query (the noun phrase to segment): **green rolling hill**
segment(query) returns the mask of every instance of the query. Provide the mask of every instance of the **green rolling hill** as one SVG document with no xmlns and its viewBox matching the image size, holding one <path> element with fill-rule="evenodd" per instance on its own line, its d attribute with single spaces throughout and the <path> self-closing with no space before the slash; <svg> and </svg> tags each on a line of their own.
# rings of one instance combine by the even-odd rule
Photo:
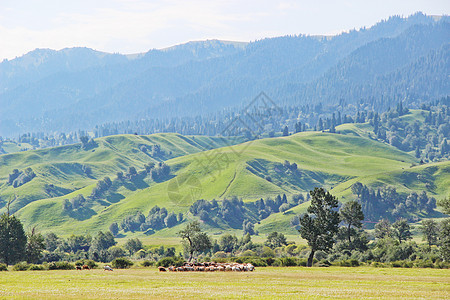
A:
<svg viewBox="0 0 450 300">
<path fill-rule="evenodd" d="M 115 177 L 117 172 L 121 171 L 125 172 L 130 166 L 141 170 L 146 163 L 164 161 L 175 157 L 242 142 L 242 138 L 227 138 L 196 136 L 184 136 L 177 134 L 155 134 L 150 136 L 120 135 L 96 139 L 94 144 L 83 148 L 81 144 L 77 144 L 32 151 L 19 152 L 0 156 L 0 212 L 4 211 L 6 202 L 16 195 L 17 199 L 12 204 L 10 209 L 14 212 L 36 200 L 66 195 L 92 185 L 105 176 Z M 10 174 L 16 169 L 22 171 L 27 168 L 31 168 L 36 175 L 30 182 L 15 188 L 7 182 Z M 159 145 L 160 151 L 155 152 L 151 149 L 155 145 Z"/>
<path fill-rule="evenodd" d="M 446 162 L 410 167 L 417 162 L 414 157 L 391 146 L 361 136 L 313 132 L 303 132 L 292 136 L 257 140 L 200 152 L 200 147 L 196 147 L 191 143 L 211 142 L 203 137 L 192 137 L 187 141 L 179 135 L 158 135 L 146 137 L 132 136 L 119 136 L 96 140 L 99 148 L 93 152 L 81 150 L 79 145 L 16 154 L 23 157 L 6 159 L 2 156 L 3 162 L 10 161 L 9 168 L 23 168 L 27 165 L 22 160 L 41 161 L 33 167 L 38 175 L 32 181 L 14 189 L 20 200 L 23 196 L 18 193 L 20 188 L 32 190 L 45 170 L 63 170 L 55 160 L 62 155 L 52 152 L 63 149 L 75 160 L 92 165 L 93 173 L 98 179 L 107 174 L 114 180 L 111 189 L 102 199 L 94 201 L 86 208 L 75 213 L 68 213 L 63 210 L 64 199 L 70 199 L 82 193 L 86 198 L 95 186 L 96 180 L 76 173 L 62 172 L 67 178 L 60 186 L 69 190 L 67 194 L 34 200 L 20 208 L 17 213 L 27 227 L 37 224 L 42 231 L 54 231 L 60 234 L 82 233 L 87 232 L 94 233 L 99 230 L 107 230 L 110 224 L 138 211 L 146 215 L 153 206 L 166 207 L 169 212 L 184 213 L 187 219 L 196 218 L 189 213 L 189 206 L 198 199 L 219 200 L 236 196 L 248 202 L 261 198 L 274 197 L 279 194 L 293 195 L 299 193 L 305 194 L 316 186 L 324 186 L 343 201 L 353 198 L 348 188 L 356 181 L 375 187 L 384 184 L 395 186 L 401 192 L 425 190 L 439 198 L 448 194 L 450 162 Z M 141 169 L 148 160 L 160 160 L 148 156 L 137 149 L 143 140 L 158 142 L 163 149 L 171 149 L 173 158 L 164 157 L 172 170 L 171 179 L 158 182 L 145 178 L 139 182 L 124 184 L 115 179 L 115 172 L 126 169 L 129 164 Z M 285 212 L 272 214 L 255 226 L 262 233 L 277 230 L 295 234 L 289 223 L 292 217 L 306 210 L 307 202 Z M 180 225 L 158 231 L 151 237 L 160 238 L 174 236 Z M 207 227 L 211 233 L 231 229 L 222 224 Z M 298 166 L 294 171 L 285 166 L 285 160 Z M 60 175 L 48 171 L 47 178 L 61 179 Z M 361 130 L 355 125 L 345 125 L 349 131 Z M 14 188 L 2 186 L 2 196 Z M 217 138 L 215 146 L 224 146 L 225 141 Z M 127 236 L 143 236 L 145 234 L 128 232 Z M 66 187 L 73 183 L 78 189 Z M 171 141 L 163 145 L 163 139 Z"/>
</svg>

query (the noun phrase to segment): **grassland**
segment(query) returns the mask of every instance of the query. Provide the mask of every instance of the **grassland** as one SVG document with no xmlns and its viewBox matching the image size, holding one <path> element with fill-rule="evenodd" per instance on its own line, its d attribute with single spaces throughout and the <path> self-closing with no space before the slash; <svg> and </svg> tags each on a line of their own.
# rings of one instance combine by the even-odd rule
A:
<svg viewBox="0 0 450 300">
<path fill-rule="evenodd" d="M 38 221 L 42 229 L 50 228 L 54 231 L 62 233 L 75 229 L 83 232 L 101 229 L 106 230 L 112 221 L 119 220 L 130 213 L 141 211 L 145 214 L 155 205 L 166 208 L 170 211 L 185 213 L 190 205 L 198 199 L 222 199 L 226 197 L 237 196 L 249 201 L 279 194 L 305 193 L 316 186 L 324 186 L 328 188 L 359 176 L 367 176 L 383 172 L 400 170 L 408 167 L 415 161 L 411 156 L 386 145 L 365 138 L 341 135 L 306 132 L 287 137 L 258 140 L 245 143 L 177 157 L 166 161 L 172 168 L 175 176 L 172 180 L 159 183 L 151 183 L 148 187 L 133 191 L 125 190 L 119 191 L 121 201 L 103 206 L 93 207 L 94 212 L 86 219 L 80 220 L 63 215 L 62 200 L 78 193 L 89 194 L 89 188 L 81 189 L 72 194 L 36 201 L 19 210 L 18 214 L 28 227 Z M 191 176 L 197 180 L 196 194 L 192 196 L 192 184 L 180 184 L 174 191 L 170 185 L 183 176 Z M 285 160 L 298 164 L 298 171 L 295 175 L 277 170 Z M 170 193 L 182 196 L 191 195 L 180 200 L 172 198 Z M 177 229 L 162 231 L 164 235 L 173 235 Z M 264 176 L 268 174 L 273 178 L 269 181 Z"/>
<path fill-rule="evenodd" d="M 148 136 L 126 135 L 113 136 L 96 139 L 96 145 L 85 149 L 79 144 L 70 145 L 38 150 L 0 155 L 0 212 L 5 211 L 2 208 L 7 200 L 17 195 L 18 199 L 10 206 L 13 212 L 37 200 L 64 196 L 73 192 L 94 184 L 105 176 L 113 178 L 118 171 L 125 171 L 132 166 L 142 170 L 145 163 L 163 161 L 176 157 L 242 142 L 242 138 L 227 138 L 196 136 L 184 136 L 177 134 L 166 133 L 168 134 L 156 134 Z M 15 169 L 22 170 L 30 166 L 37 175 L 32 181 L 17 188 L 7 185 L 8 175 Z M 163 151 L 161 155 L 153 156 L 150 149 L 155 144 L 159 144 Z M 53 184 L 52 193 L 47 192 L 45 187 Z M 87 174 L 83 171 L 83 167 L 90 167 L 91 173 Z"/>
<path fill-rule="evenodd" d="M 97 299 L 103 298 L 126 299 L 140 299 L 144 298 L 165 299 L 286 299 L 316 299 L 320 298 L 343 299 L 447 299 L 450 292 L 450 269 L 391 269 L 366 267 L 350 268 L 339 267 L 319 268 L 290 267 L 284 268 L 266 267 L 258 268 L 255 272 L 235 273 L 160 273 L 155 269 L 131 269 L 106 272 L 102 270 L 80 271 L 46 271 L 4 272 L 0 273 L 0 297 L 4 299 L 12 298 Z"/>
<path fill-rule="evenodd" d="M 28 228 L 39 223 L 39 229 L 44 232 L 50 230 L 62 235 L 85 233 L 95 234 L 99 230 L 107 230 L 110 224 L 138 211 L 146 214 L 154 206 L 166 207 L 170 211 L 187 213 L 189 206 L 198 199 L 219 200 L 235 196 L 247 201 L 287 194 L 305 193 L 317 186 L 326 187 L 343 202 L 354 197 L 349 189 L 354 182 L 359 181 L 372 187 L 390 185 L 405 193 L 425 191 L 438 199 L 445 197 L 450 191 L 450 161 L 416 166 L 418 162 L 413 156 L 369 137 L 370 124 L 344 124 L 337 128 L 342 134 L 333 134 L 318 132 L 304 132 L 286 137 L 269 138 L 239 143 L 243 140 L 193 136 L 187 137 L 176 134 L 157 134 L 149 136 L 120 135 L 96 139 L 97 145 L 90 150 L 82 149 L 80 144 L 4 155 L 0 155 L 0 202 L 17 194 L 18 200 L 13 203 L 13 209 Z M 163 160 L 171 166 L 173 178 L 163 182 L 146 181 L 140 184 L 118 186 L 108 198 L 93 203 L 84 211 L 75 215 L 64 212 L 62 208 L 63 200 L 81 194 L 88 196 L 98 179 L 109 175 L 113 180 L 117 171 L 125 171 L 130 165 L 141 169 L 147 162 Z M 293 215 L 304 212 L 308 205 L 302 204 L 282 213 L 274 214 L 255 226 L 262 234 L 275 230 L 295 235 L 296 231 L 290 227 L 289 222 Z M 6 178 L 13 168 L 23 169 L 31 166 L 37 175 L 31 182 L 17 188 L 5 185 Z M 127 233 L 127 237 L 161 240 L 174 237 L 179 228 L 175 227 L 157 232 L 150 237 L 139 233 Z M 149 147 L 157 143 L 164 151 L 163 155 L 154 158 L 148 151 L 141 151 L 143 145 Z M 297 164 L 298 170 L 293 173 L 282 166 L 285 160 Z M 61 194 L 49 195 L 44 188 L 46 184 L 53 184 Z M 228 232 L 233 229 L 221 228 L 206 228 L 210 234 Z M 88 177 L 82 170 L 83 164 L 92 168 L 92 174 Z M 187 214 L 187 219 L 192 220 L 192 216 Z"/>
</svg>

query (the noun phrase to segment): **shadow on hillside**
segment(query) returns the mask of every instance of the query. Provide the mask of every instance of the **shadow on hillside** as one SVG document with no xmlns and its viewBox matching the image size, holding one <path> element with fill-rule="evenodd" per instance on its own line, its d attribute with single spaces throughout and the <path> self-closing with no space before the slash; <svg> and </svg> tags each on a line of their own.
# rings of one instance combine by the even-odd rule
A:
<svg viewBox="0 0 450 300">
<path fill-rule="evenodd" d="M 75 210 L 73 210 L 68 213 L 69 216 L 79 221 L 87 220 L 88 219 L 97 214 L 96 213 L 96 212 L 90 208 L 82 207 Z"/>
<path fill-rule="evenodd" d="M 153 179 L 155 183 L 159 183 L 164 182 L 170 180 L 176 176 L 172 174 L 169 175 L 161 178 L 159 178 Z"/>
<path fill-rule="evenodd" d="M 106 200 L 111 203 L 116 203 L 125 198 L 124 196 L 118 193 L 112 193 L 110 194 L 106 197 Z"/>
</svg>

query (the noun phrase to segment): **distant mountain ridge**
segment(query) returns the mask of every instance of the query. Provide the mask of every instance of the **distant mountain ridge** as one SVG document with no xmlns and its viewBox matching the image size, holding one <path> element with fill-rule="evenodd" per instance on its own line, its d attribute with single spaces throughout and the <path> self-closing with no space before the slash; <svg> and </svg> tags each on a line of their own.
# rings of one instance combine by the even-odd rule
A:
<svg viewBox="0 0 450 300">
<path fill-rule="evenodd" d="M 343 99 L 348 103 L 359 101 L 375 101 L 381 109 L 401 100 L 408 102 L 428 100 L 450 94 L 448 50 L 450 27 L 447 15 L 438 19 L 418 13 L 407 18 L 393 17 L 368 29 L 355 30 L 332 37 L 308 36 L 288 36 L 268 39 L 247 43 L 212 40 L 188 43 L 160 50 L 151 50 L 146 53 L 133 56 L 105 53 L 86 48 L 72 48 L 59 51 L 38 49 L 18 58 L 0 63 L 0 136 L 10 136 L 29 131 L 66 131 L 90 128 L 100 123 L 147 117 L 161 118 L 175 115 L 193 116 L 212 112 L 225 107 L 242 105 L 263 90 L 280 103 L 298 104 L 307 103 L 334 103 Z"/>
</svg>

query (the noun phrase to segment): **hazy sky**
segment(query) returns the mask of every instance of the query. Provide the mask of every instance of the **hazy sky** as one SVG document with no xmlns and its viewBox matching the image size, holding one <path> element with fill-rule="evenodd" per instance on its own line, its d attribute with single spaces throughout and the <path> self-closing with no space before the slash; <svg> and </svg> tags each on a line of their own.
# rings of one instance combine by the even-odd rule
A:
<svg viewBox="0 0 450 300">
<path fill-rule="evenodd" d="M 130 53 L 144 52 L 154 48 L 161 48 L 193 40 L 218 39 L 248 41 L 269 37 L 291 34 L 335 34 L 345 30 L 369 26 L 392 15 L 407 16 L 418 11 L 431 15 L 450 14 L 450 0 L 345 0 L 341 1 L 321 0 L 300 1 L 236 0 L 199 0 L 195 1 L 171 0 L 29 0 L 0 0 L 0 60 L 6 58 L 10 59 L 37 48 L 61 49 L 66 47 L 83 46 L 109 52 Z"/>
</svg>

